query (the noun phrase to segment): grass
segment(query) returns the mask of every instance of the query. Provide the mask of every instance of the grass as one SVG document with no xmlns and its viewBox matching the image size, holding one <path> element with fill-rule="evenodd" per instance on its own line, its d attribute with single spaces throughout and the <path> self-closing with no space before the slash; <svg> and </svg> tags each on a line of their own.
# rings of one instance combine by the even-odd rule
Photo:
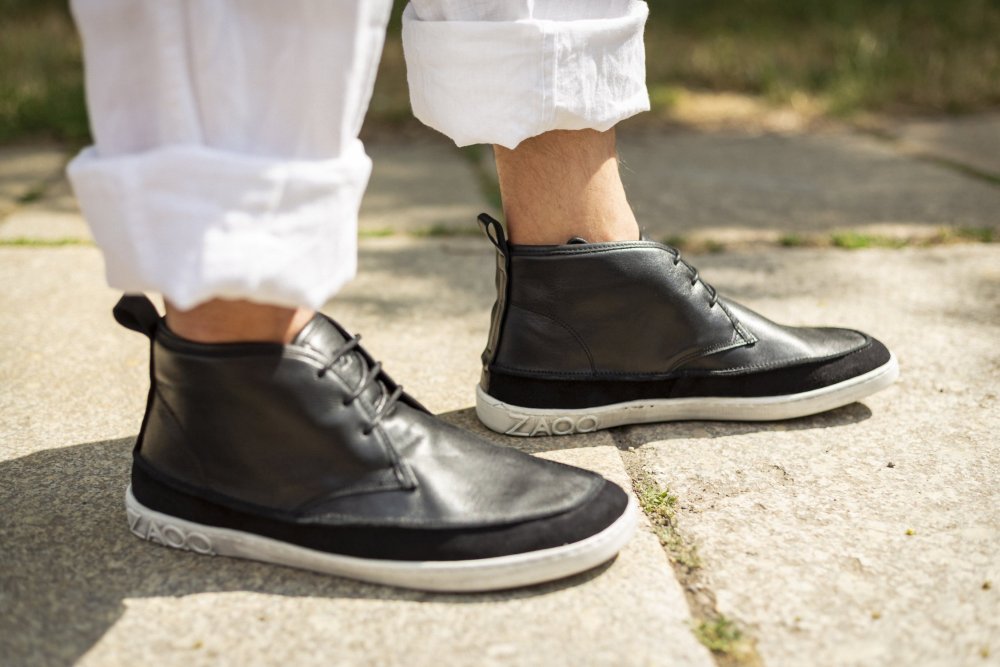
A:
<svg viewBox="0 0 1000 667">
<path fill-rule="evenodd" d="M 780 237 L 778 241 L 782 247 L 801 247 L 808 244 L 808 239 L 798 234 L 787 234 Z"/>
<path fill-rule="evenodd" d="M 3 17 L 0 27 L 0 143 L 26 139 L 54 139 L 70 143 L 84 143 L 89 136 L 87 113 L 83 101 L 83 81 L 80 45 L 63 3 L 43 0 L 0 0 L 0 13 Z"/>
<path fill-rule="evenodd" d="M 363 228 L 358 230 L 359 237 L 364 238 L 381 238 L 393 236 L 397 233 L 393 228 L 383 228 L 365 229 Z"/>
<path fill-rule="evenodd" d="M 673 562 L 689 570 L 699 569 L 702 563 L 696 546 L 684 538 L 677 529 L 677 497 L 667 489 L 660 489 L 650 483 L 644 483 L 637 491 L 640 505 L 652 523 L 654 531 L 662 545 Z"/>
<path fill-rule="evenodd" d="M 469 236 L 478 236 L 482 234 L 478 226 L 471 226 L 455 227 L 437 223 L 425 228 L 417 229 L 410 232 L 410 235 L 420 238 L 456 237 Z"/>
<path fill-rule="evenodd" d="M 417 238 L 448 238 L 474 236 L 478 236 L 482 233 L 477 226 L 454 227 L 439 223 L 436 223 L 426 227 L 409 230 L 397 230 L 390 228 L 359 229 L 358 235 L 363 238 L 382 238 L 396 236 L 407 236 Z"/>
<path fill-rule="evenodd" d="M 852 250 L 864 248 L 881 247 L 898 248 L 906 245 L 906 241 L 902 239 L 897 239 L 875 235 L 850 231 L 835 232 L 830 235 L 831 243 L 834 247 Z"/>
<path fill-rule="evenodd" d="M 17 238 L 0 239 L 0 247 L 25 247 L 29 248 L 50 247 L 79 246 L 86 246 L 93 245 L 92 241 L 76 238 L 60 238 L 46 239 L 22 237 L 15 237 Z"/>
<path fill-rule="evenodd" d="M 723 615 L 719 615 L 715 618 L 699 622 L 694 628 L 694 634 L 699 641 L 714 654 L 727 657 L 736 662 L 740 662 L 753 655 L 752 647 L 742 631 L 734 622 Z"/>
<path fill-rule="evenodd" d="M 41 200 L 44 196 L 49 184 L 48 182 L 41 182 L 33 185 L 17 197 L 16 201 L 20 204 L 26 204 Z"/>
<path fill-rule="evenodd" d="M 656 113 L 667 116 L 686 90 L 721 91 L 749 94 L 782 105 L 804 97 L 818 102 L 827 115 L 848 116 L 865 110 L 886 113 L 951 113 L 993 108 L 1000 104 L 1000 7 L 996 0 L 702 0 L 650 0 L 650 20 L 646 31 L 648 83 Z M 0 143 L 50 138 L 79 144 L 89 140 L 79 42 L 72 27 L 65 0 L 0 0 Z M 369 125 L 390 127 L 412 124 L 399 28 L 403 2 L 396 2 L 369 112 Z"/>
<path fill-rule="evenodd" d="M 678 530 L 679 498 L 667 488 L 658 485 L 643 465 L 626 438 L 615 438 L 622 450 L 622 454 L 638 501 L 670 560 L 675 574 L 684 592 L 694 620 L 689 627 L 695 637 L 712 652 L 719 667 L 760 667 L 761 661 L 756 649 L 756 642 L 733 621 L 717 610 L 715 600 L 695 544 L 684 537 Z"/>
<path fill-rule="evenodd" d="M 851 250 L 869 248 L 887 248 L 894 249 L 910 247 L 927 247 L 960 243 L 994 243 L 998 241 L 997 230 L 991 227 L 966 227 L 944 227 L 927 236 L 909 237 L 887 236 L 850 230 L 833 232 L 827 235 L 819 234 L 808 235 L 792 233 L 783 235 L 778 238 L 778 245 L 788 248 L 807 247 L 817 248 L 830 247 Z"/>
<path fill-rule="evenodd" d="M 830 115 L 849 115 L 858 111 L 909 112 L 958 112 L 992 107 L 1000 103 L 1000 2 L 993 0 L 792 0 L 651 0 L 647 45 L 649 82 L 709 90 L 741 92 L 761 96 L 778 103 L 789 103 L 799 94 L 819 99 Z"/>
</svg>

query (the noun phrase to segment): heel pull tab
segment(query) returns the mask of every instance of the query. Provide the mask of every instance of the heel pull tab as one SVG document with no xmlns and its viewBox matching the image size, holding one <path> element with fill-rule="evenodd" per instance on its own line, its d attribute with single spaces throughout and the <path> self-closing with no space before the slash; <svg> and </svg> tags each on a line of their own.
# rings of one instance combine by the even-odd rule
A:
<svg viewBox="0 0 1000 667">
<path fill-rule="evenodd" d="M 502 224 L 497 220 L 486 213 L 481 213 L 477 218 L 482 227 L 485 234 L 502 255 L 508 256 L 508 244 L 504 232 Z"/>
<path fill-rule="evenodd" d="M 154 305 L 144 294 L 124 294 L 113 309 L 113 314 L 116 321 L 124 327 L 143 334 L 152 340 L 160 319 L 160 316 Z"/>
</svg>

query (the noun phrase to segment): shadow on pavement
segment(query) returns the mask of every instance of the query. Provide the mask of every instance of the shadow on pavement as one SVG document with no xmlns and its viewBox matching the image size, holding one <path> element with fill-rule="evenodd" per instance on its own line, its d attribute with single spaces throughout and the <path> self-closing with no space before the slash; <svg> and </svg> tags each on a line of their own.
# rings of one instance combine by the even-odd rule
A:
<svg viewBox="0 0 1000 667">
<path fill-rule="evenodd" d="M 479 595 L 449 595 L 425 593 L 363 583 L 277 566 L 226 558 L 211 558 L 166 548 L 136 539 L 127 529 L 123 497 L 128 478 L 133 437 L 46 450 L 0 464 L 0 663 L 13 665 L 70 664 L 85 654 L 124 613 L 127 599 L 241 591 L 295 597 L 479 603 L 496 600 L 517 600 L 577 585 L 600 575 L 605 567 L 566 580 L 528 589 Z"/>
</svg>

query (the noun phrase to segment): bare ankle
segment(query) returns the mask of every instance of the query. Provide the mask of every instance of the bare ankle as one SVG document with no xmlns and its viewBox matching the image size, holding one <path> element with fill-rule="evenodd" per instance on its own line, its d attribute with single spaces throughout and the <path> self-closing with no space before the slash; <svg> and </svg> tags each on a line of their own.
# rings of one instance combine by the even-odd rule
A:
<svg viewBox="0 0 1000 667">
<path fill-rule="evenodd" d="M 573 131 L 552 131 L 526 140 L 513 150 L 497 146 L 495 152 L 505 215 L 512 243 L 532 245 L 560 244 L 577 235 L 591 242 L 633 240 L 639 239 L 639 230 L 619 176 L 614 131 L 577 130 Z"/>
<path fill-rule="evenodd" d="M 239 300 L 227 300 L 215 299 L 188 310 L 180 310 L 168 302 L 166 306 L 166 323 L 172 331 L 185 339 L 205 343 L 240 342 L 290 342 L 313 316 L 315 311 L 302 308 L 290 308 Z"/>
</svg>

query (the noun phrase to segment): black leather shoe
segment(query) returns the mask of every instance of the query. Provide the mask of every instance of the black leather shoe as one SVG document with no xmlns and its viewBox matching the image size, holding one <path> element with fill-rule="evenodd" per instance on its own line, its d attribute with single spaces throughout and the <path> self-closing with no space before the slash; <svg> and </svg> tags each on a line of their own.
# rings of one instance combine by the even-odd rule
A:
<svg viewBox="0 0 1000 667">
<path fill-rule="evenodd" d="M 255 343 L 197 344 L 172 334 L 146 297 L 124 296 L 114 310 L 118 322 L 151 338 L 151 386 L 144 420 L 136 443 L 131 483 L 125 497 L 130 531 L 151 542 L 204 554 L 243 557 L 380 583 L 427 590 L 482 591 L 534 584 L 582 572 L 612 558 L 627 541 L 635 526 L 635 509 L 622 489 L 595 474 L 493 445 L 435 418 L 391 380 L 352 337 L 331 320 L 318 314 L 291 344 Z"/>
<path fill-rule="evenodd" d="M 779 325 L 736 303 L 720 297 L 672 247 L 649 241 L 592 244 L 578 238 L 560 246 L 518 246 L 507 243 L 500 223 L 484 214 L 479 219 L 497 250 L 497 296 L 488 343 L 483 355 L 484 372 L 477 393 L 477 415 L 493 431 L 520 436 L 570 434 L 629 424 L 691 419 L 764 421 L 793 418 L 829 410 L 863 398 L 890 385 L 899 374 L 896 360 L 883 344 L 862 332 L 831 328 L 796 328 Z"/>
</svg>

